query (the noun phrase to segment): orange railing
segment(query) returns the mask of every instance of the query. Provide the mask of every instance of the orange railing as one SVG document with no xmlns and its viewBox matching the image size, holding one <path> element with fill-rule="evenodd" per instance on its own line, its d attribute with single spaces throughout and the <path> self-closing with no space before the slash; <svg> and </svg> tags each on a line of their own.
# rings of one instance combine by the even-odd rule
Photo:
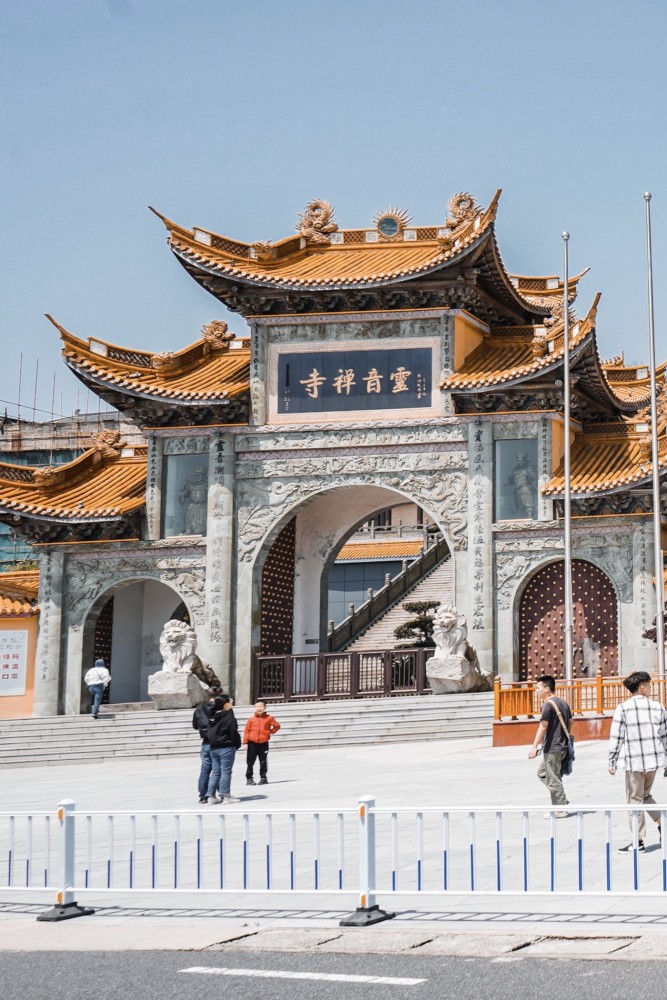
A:
<svg viewBox="0 0 667 1000">
<path fill-rule="evenodd" d="M 625 700 L 630 696 L 620 677 L 606 677 L 598 676 L 592 679 L 556 680 L 556 695 L 568 702 L 574 716 L 611 714 L 619 703 Z M 540 716 L 542 700 L 535 693 L 534 682 L 503 682 L 500 678 L 496 678 L 494 689 L 494 720 L 499 721 L 507 721 L 522 718 L 533 718 Z M 667 679 L 653 679 L 650 697 L 664 704 L 667 704 Z"/>
</svg>

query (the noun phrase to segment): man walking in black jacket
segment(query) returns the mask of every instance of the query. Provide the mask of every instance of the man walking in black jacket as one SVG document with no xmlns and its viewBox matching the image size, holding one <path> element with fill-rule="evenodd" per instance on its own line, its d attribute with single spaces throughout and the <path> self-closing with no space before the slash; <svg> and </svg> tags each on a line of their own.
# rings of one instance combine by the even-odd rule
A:
<svg viewBox="0 0 667 1000">
<path fill-rule="evenodd" d="M 211 752 L 207 734 L 210 717 L 214 709 L 215 697 L 221 694 L 222 689 L 215 686 L 212 690 L 212 696 L 208 701 L 201 704 L 194 710 L 192 722 L 193 728 L 199 732 L 202 742 L 200 753 L 201 764 L 198 785 L 199 803 L 207 803 L 207 790 L 212 767 Z"/>
</svg>

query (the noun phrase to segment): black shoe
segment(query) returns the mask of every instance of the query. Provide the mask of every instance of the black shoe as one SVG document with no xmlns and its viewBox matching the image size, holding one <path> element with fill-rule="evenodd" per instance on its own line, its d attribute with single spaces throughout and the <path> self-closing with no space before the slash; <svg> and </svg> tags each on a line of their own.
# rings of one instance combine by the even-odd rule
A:
<svg viewBox="0 0 667 1000">
<path fill-rule="evenodd" d="M 253 778 L 249 778 L 246 780 L 246 784 L 252 786 L 254 786 L 256 783 Z"/>
<path fill-rule="evenodd" d="M 634 848 L 632 843 L 628 844 L 628 845 L 618 848 L 618 853 L 628 853 L 632 852 Z M 644 841 L 640 839 L 638 842 L 637 850 L 640 852 L 645 852 L 645 846 Z"/>
<path fill-rule="evenodd" d="M 209 801 L 208 800 L 207 796 L 200 796 L 199 799 L 199 803 L 204 804 L 205 804 Z"/>
<path fill-rule="evenodd" d="M 268 784 L 268 781 L 266 777 L 262 777 L 259 782 L 259 785 L 264 785 Z"/>
</svg>

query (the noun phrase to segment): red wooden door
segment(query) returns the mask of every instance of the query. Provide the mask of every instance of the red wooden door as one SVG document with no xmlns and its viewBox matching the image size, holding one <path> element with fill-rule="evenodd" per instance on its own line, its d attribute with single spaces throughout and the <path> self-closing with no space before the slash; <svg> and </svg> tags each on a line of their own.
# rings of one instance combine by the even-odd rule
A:
<svg viewBox="0 0 667 1000">
<path fill-rule="evenodd" d="M 618 612 L 616 596 L 612 583 L 603 571 L 585 560 L 573 560 L 573 611 L 574 677 L 593 677 L 599 672 L 606 676 L 618 674 Z M 520 680 L 529 680 L 546 673 L 558 678 L 564 677 L 564 562 L 556 562 L 548 565 L 536 573 L 524 590 L 519 608 L 519 648 Z"/>
</svg>

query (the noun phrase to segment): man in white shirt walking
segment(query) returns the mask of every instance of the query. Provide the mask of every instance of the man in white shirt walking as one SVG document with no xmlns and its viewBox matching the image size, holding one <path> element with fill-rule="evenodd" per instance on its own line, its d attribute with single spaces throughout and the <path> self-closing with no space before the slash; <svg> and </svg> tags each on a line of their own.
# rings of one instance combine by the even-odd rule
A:
<svg viewBox="0 0 667 1000">
<path fill-rule="evenodd" d="M 92 699 L 91 715 L 93 719 L 97 719 L 102 701 L 104 689 L 110 684 L 111 677 L 110 672 L 105 666 L 105 660 L 100 658 L 96 660 L 94 666 L 88 670 L 84 676 L 84 683 L 88 686 Z"/>
<path fill-rule="evenodd" d="M 658 769 L 664 766 L 667 756 L 667 712 L 661 704 L 650 699 L 651 687 L 651 676 L 643 671 L 636 671 L 625 678 L 623 683 L 632 696 L 617 706 L 612 721 L 610 734 L 608 770 L 610 775 L 615 775 L 618 766 L 624 769 L 627 801 L 629 805 L 656 804 L 651 792 Z M 645 812 L 641 810 L 638 815 L 638 851 L 645 851 L 646 825 Z M 649 815 L 656 823 L 661 837 L 660 811 L 648 810 Z M 632 843 L 618 850 L 630 853 L 634 847 Z M 632 812 L 628 816 L 632 831 Z"/>
</svg>

